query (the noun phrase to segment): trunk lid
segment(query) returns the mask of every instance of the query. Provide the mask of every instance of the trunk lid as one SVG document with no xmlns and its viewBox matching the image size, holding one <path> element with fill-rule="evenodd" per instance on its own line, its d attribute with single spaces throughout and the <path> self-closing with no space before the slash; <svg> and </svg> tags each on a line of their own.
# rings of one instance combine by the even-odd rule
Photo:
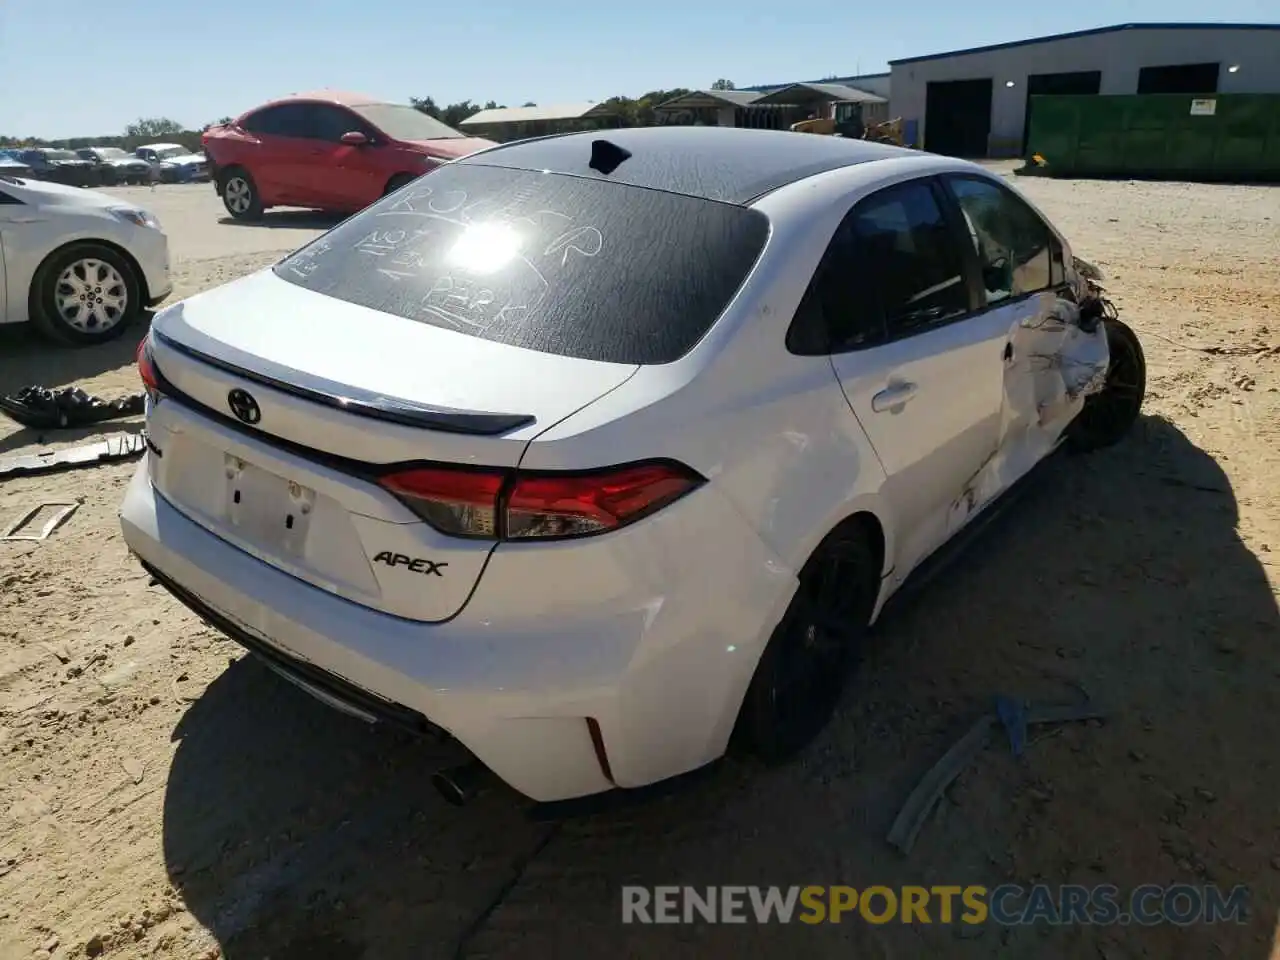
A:
<svg viewBox="0 0 1280 960">
<path fill-rule="evenodd" d="M 474 589 L 494 542 L 441 534 L 373 480 L 389 464 L 428 462 L 511 468 L 518 464 L 530 438 L 625 382 L 636 366 L 573 359 L 516 348 L 366 308 L 300 288 L 264 271 L 175 305 L 155 317 L 152 336 L 153 362 L 173 395 L 152 405 L 148 434 L 161 454 L 149 457 L 153 485 L 179 511 L 223 539 L 313 585 L 384 612 L 420 621 L 440 621 L 456 614 Z"/>
</svg>

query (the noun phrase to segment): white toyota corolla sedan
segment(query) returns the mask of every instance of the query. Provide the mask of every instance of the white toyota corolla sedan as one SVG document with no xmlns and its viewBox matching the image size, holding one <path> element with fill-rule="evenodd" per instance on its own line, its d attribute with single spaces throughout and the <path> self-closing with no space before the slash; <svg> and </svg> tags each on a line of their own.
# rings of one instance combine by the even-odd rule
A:
<svg viewBox="0 0 1280 960">
<path fill-rule="evenodd" d="M 147 307 L 163 300 L 172 291 L 168 241 L 154 216 L 111 195 L 60 184 L 0 175 L 0 324 L 30 321 L 40 332 L 57 341 L 74 345 L 92 345 L 115 337 Z"/>
<path fill-rule="evenodd" d="M 873 143 L 780 132 L 673 127 L 567 135 L 503 145 L 439 167 L 271 267 L 158 313 L 138 358 L 149 396 L 148 453 L 122 503 L 123 535 L 145 568 L 185 604 L 325 702 L 363 718 L 451 736 L 509 785 L 540 802 L 643 786 L 704 766 L 741 742 L 772 762 L 794 755 L 828 722 L 864 632 L 903 583 L 935 562 L 1060 444 L 1086 449 L 1118 442 L 1138 416 L 1146 377 L 1141 349 L 1047 219 L 1001 178 L 969 163 Z"/>
</svg>

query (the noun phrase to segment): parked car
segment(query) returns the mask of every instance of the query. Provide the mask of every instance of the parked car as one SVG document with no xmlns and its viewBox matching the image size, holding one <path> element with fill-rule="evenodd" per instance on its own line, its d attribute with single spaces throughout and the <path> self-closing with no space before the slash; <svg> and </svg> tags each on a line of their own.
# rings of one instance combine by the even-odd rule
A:
<svg viewBox="0 0 1280 960">
<path fill-rule="evenodd" d="M 59 342 L 74 345 L 96 344 L 115 337 L 140 316 L 146 307 L 161 302 L 171 291 L 168 241 L 155 218 L 148 212 L 101 192 L 0 175 L 0 323 L 32 322 L 38 331 Z"/>
<path fill-rule="evenodd" d="M 171 183 L 183 183 L 204 180 L 210 176 L 207 158 L 202 154 L 194 153 L 180 144 L 161 144 L 142 145 L 135 150 L 135 155 L 155 168 L 156 178 L 162 182 Z"/>
<path fill-rule="evenodd" d="M 319 698 L 358 717 L 451 736 L 516 790 L 543 802 L 650 784 L 709 764 L 736 738 L 772 762 L 793 756 L 827 724 L 864 636 L 890 597 L 965 540 L 1054 450 L 1102 448 L 1126 436 L 1144 401 L 1145 365 L 1139 340 L 1111 311 L 1061 233 L 1005 180 L 977 165 L 877 143 L 755 130 L 674 126 L 576 134 L 511 143 L 439 167 L 266 269 L 161 310 L 139 352 L 150 448 L 122 502 L 123 536 L 144 567 L 182 602 Z M 467 794 L 456 773 L 441 771 L 435 784 L 455 800 Z"/>
<path fill-rule="evenodd" d="M 32 177 L 33 172 L 30 166 L 23 162 L 20 158 L 17 151 L 9 150 L 0 150 L 0 174 L 12 177 Z"/>
<path fill-rule="evenodd" d="M 148 182 L 150 171 L 150 163 L 118 147 L 91 147 L 77 150 L 76 153 L 79 158 L 95 165 L 99 173 L 100 182 L 105 185 L 128 184 L 144 184 Z"/>
<path fill-rule="evenodd" d="M 410 106 L 377 101 L 359 94 L 322 91 L 277 100 L 249 111 L 228 125 L 209 127 L 201 140 L 212 165 L 214 184 L 232 218 L 256 220 L 267 207 L 286 205 L 353 213 L 443 163 L 493 145 L 491 141 L 467 136 Z"/>
<path fill-rule="evenodd" d="M 23 149 L 18 158 L 32 170 L 31 176 L 36 179 L 80 187 L 91 187 L 100 183 L 95 165 L 79 158 L 70 150 L 46 148 Z"/>
</svg>

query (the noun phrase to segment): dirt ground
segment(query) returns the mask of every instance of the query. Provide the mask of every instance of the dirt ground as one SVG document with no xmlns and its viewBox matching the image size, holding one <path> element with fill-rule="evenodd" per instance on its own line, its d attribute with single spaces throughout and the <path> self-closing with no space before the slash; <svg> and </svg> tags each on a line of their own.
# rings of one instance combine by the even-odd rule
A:
<svg viewBox="0 0 1280 960">
<path fill-rule="evenodd" d="M 1268 958 L 1280 906 L 1280 772 L 1274 738 L 1280 680 L 1280 190 L 1232 186 L 1018 180 L 1106 274 L 1122 315 L 1142 334 L 1150 370 L 1146 418 L 1120 447 L 1060 463 L 975 551 L 883 626 L 833 725 L 798 763 L 775 770 L 733 760 L 677 794 L 629 809 L 551 824 L 531 821 L 511 793 L 493 790 L 462 810 L 446 806 L 429 786 L 435 751 L 339 715 L 283 683 L 152 585 L 126 554 L 115 516 L 132 462 L 0 484 L 0 522 L 44 501 L 84 499 L 76 514 L 45 543 L 0 543 L 0 957 L 324 958 L 521 957 L 937 957 Z M 1252 907 L 1245 925 L 973 928 L 916 925 L 622 926 L 621 884 L 996 884 L 1004 882 L 1249 885 Z M 998 693 L 1054 702 L 1072 698 L 1078 684 L 1109 709 L 1107 721 L 1064 726 L 1033 742 L 1020 760 L 997 740 L 952 787 L 908 858 L 887 847 L 884 834 L 911 787 Z M 267 264 L 324 226 L 308 215 L 279 213 L 258 227 L 225 223 L 207 185 L 121 190 L 156 210 L 172 238 L 179 298 Z M 101 349 L 59 352 L 14 329 L 0 331 L 0 393 L 31 383 L 76 384 L 106 397 L 134 391 L 136 331 Z M 0 455 L 44 449 L 42 438 L 1 421 Z"/>
</svg>

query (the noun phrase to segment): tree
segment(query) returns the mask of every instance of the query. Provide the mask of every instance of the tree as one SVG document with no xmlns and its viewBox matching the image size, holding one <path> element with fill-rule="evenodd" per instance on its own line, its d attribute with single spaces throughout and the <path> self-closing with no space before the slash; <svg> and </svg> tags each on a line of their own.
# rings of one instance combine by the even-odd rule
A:
<svg viewBox="0 0 1280 960">
<path fill-rule="evenodd" d="M 653 108 L 662 103 L 693 92 L 685 88 L 674 88 L 669 90 L 656 90 L 647 92 L 637 99 L 633 99 L 623 96 L 615 96 L 604 102 L 620 117 L 622 126 L 634 127 L 657 125 L 657 116 Z"/>
<path fill-rule="evenodd" d="M 528 108 L 531 107 L 536 107 L 537 105 L 534 101 L 530 101 L 522 104 L 522 107 Z"/>
<path fill-rule="evenodd" d="M 456 128 L 460 123 L 481 110 L 500 109 L 504 106 L 491 99 L 481 106 L 467 99 L 441 108 L 432 97 L 410 97 L 410 103 L 414 108 L 429 115 L 447 125 Z"/>
<path fill-rule="evenodd" d="M 154 118 L 142 118 L 125 128 L 125 138 L 142 141 L 155 140 L 162 137 L 177 135 L 184 132 L 185 128 L 179 123 L 167 117 L 158 117 Z"/>
<path fill-rule="evenodd" d="M 712 84 L 710 89 L 719 91 L 726 90 L 736 90 L 735 84 L 731 81 L 723 78 L 718 79 Z"/>
<path fill-rule="evenodd" d="M 440 119 L 440 111 L 436 103 L 432 97 L 419 98 L 411 97 L 410 102 L 414 108 L 436 119 Z"/>
</svg>

